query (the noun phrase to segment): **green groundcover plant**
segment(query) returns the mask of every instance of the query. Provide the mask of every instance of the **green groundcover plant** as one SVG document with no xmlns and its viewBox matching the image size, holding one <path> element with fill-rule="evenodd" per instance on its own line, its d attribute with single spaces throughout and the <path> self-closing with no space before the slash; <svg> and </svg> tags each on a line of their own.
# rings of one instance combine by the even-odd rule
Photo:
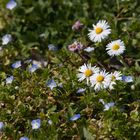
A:
<svg viewBox="0 0 140 140">
<path fill-rule="evenodd" d="M 140 0 L 1 0 L 0 3 L 0 139 L 3 140 L 140 140 L 140 46 Z"/>
</svg>

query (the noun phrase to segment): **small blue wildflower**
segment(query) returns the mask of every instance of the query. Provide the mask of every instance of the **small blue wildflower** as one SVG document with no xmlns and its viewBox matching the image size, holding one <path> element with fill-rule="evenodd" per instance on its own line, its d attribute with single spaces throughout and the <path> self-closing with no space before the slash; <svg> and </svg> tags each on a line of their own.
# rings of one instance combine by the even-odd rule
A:
<svg viewBox="0 0 140 140">
<path fill-rule="evenodd" d="M 84 93 L 86 89 L 84 88 L 79 88 L 76 93 L 80 94 L 78 93 Z"/>
<path fill-rule="evenodd" d="M 7 34 L 3 36 L 2 39 L 2 45 L 6 45 L 10 42 L 12 41 L 12 36 L 9 34 Z"/>
<path fill-rule="evenodd" d="M 2 122 L 0 122 L 0 129 L 1 131 L 4 127 L 4 123 Z"/>
<path fill-rule="evenodd" d="M 84 49 L 84 51 L 89 52 L 95 51 L 94 50 L 94 48 L 92 47 L 88 47 Z"/>
<path fill-rule="evenodd" d="M 116 104 L 113 102 L 108 103 L 104 104 L 104 111 L 109 110 L 111 106 L 112 107 Z"/>
<path fill-rule="evenodd" d="M 38 69 L 38 65 L 34 64 L 30 67 L 29 68 L 29 72 L 33 73 L 34 72 Z"/>
<path fill-rule="evenodd" d="M 16 62 L 12 64 L 12 68 L 17 68 L 21 67 L 21 61 L 16 61 Z"/>
<path fill-rule="evenodd" d="M 58 47 L 52 44 L 49 44 L 48 47 L 49 50 L 52 51 L 57 51 L 58 49 Z"/>
<path fill-rule="evenodd" d="M 7 77 L 6 80 L 6 84 L 11 84 L 13 82 L 14 78 L 13 76 L 9 76 L 11 77 Z"/>
<path fill-rule="evenodd" d="M 31 125 L 32 125 L 32 129 L 39 129 L 41 125 L 41 120 L 39 119 L 35 119 L 37 120 L 32 120 Z"/>
<path fill-rule="evenodd" d="M 80 114 L 76 114 L 70 118 L 70 121 L 74 121 L 79 119 L 81 116 Z"/>
<path fill-rule="evenodd" d="M 53 123 L 52 120 L 48 120 L 48 124 L 52 125 L 51 124 Z"/>
<path fill-rule="evenodd" d="M 20 140 L 29 140 L 29 138 L 25 136 L 23 137 L 21 137 Z"/>
<path fill-rule="evenodd" d="M 51 90 L 56 87 L 57 87 L 57 86 L 56 82 L 52 79 L 50 79 L 47 83 L 47 88 L 48 86 Z"/>
<path fill-rule="evenodd" d="M 61 88 L 63 88 L 63 84 L 61 83 L 60 83 L 57 85 Z"/>
<path fill-rule="evenodd" d="M 6 5 L 6 8 L 10 10 L 14 9 L 17 5 L 17 4 L 14 0 L 10 0 Z"/>
<path fill-rule="evenodd" d="M 131 76 L 122 76 L 122 81 L 123 81 L 127 83 L 133 82 L 133 77 Z"/>
</svg>

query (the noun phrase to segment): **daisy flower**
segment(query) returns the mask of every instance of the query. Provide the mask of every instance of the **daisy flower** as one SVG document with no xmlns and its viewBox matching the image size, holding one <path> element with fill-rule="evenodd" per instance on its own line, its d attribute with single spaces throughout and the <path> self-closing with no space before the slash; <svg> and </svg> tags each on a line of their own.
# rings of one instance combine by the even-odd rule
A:
<svg viewBox="0 0 140 140">
<path fill-rule="evenodd" d="M 95 66 L 93 67 L 92 68 L 91 64 L 86 64 L 88 65 L 85 64 L 83 65 L 79 68 L 79 72 L 81 72 L 77 74 L 77 77 L 80 79 L 77 81 L 83 81 L 85 78 L 87 81 L 87 86 L 89 83 L 90 77 L 94 74 L 98 72 L 99 72 L 99 68 Z"/>
<path fill-rule="evenodd" d="M 99 21 L 95 26 L 93 23 L 93 29 L 89 29 L 89 34 L 88 35 L 90 40 L 94 42 L 100 42 L 108 36 L 111 32 L 110 26 L 108 24 L 105 20 L 99 20 Z"/>
<path fill-rule="evenodd" d="M 115 88 L 112 86 L 116 85 L 116 80 L 122 80 L 121 72 L 115 71 L 114 72 L 110 74 L 111 80 L 109 86 L 110 91 L 111 90 Z"/>
<path fill-rule="evenodd" d="M 119 38 L 119 40 L 116 40 L 109 43 L 106 47 L 107 53 L 111 56 L 117 56 L 123 53 L 125 49 L 125 47 L 123 41 L 122 42 Z"/>
<path fill-rule="evenodd" d="M 111 80 L 110 75 L 104 71 L 99 71 L 101 72 L 96 73 L 92 76 L 90 78 L 91 86 L 93 87 L 94 85 L 94 90 L 97 91 L 101 89 L 106 89 L 108 87 Z"/>
</svg>

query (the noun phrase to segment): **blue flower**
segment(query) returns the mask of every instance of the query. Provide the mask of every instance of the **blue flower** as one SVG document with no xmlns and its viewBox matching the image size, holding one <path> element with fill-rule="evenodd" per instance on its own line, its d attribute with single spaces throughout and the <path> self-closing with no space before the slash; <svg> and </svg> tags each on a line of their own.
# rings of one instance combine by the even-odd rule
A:
<svg viewBox="0 0 140 140">
<path fill-rule="evenodd" d="M 36 71 L 38 69 L 38 65 L 34 64 L 29 68 L 29 70 L 31 73 Z"/>
<path fill-rule="evenodd" d="M 10 10 L 14 9 L 17 5 L 17 4 L 14 0 L 10 0 L 6 5 L 6 8 Z"/>
<path fill-rule="evenodd" d="M 81 116 L 80 114 L 76 114 L 70 118 L 70 121 L 74 121 L 79 119 Z"/>
<path fill-rule="evenodd" d="M 133 82 L 133 77 L 131 76 L 122 76 L 122 81 L 127 82 L 125 83 Z"/>
<path fill-rule="evenodd" d="M 7 77 L 6 80 L 6 84 L 11 84 L 13 82 L 14 78 L 13 76 L 9 76 L 11 77 Z"/>
<path fill-rule="evenodd" d="M 37 120 L 32 120 L 31 125 L 32 125 L 32 129 L 39 129 L 41 125 L 41 120 L 39 119 L 35 119 Z"/>
<path fill-rule="evenodd" d="M 6 45 L 10 42 L 12 41 L 12 36 L 9 34 L 7 34 L 3 36 L 2 39 L 2 45 Z"/>
<path fill-rule="evenodd" d="M 116 104 L 113 102 L 109 102 L 111 103 L 105 103 L 104 106 L 104 111 L 109 110 L 111 106 L 112 107 Z"/>
<path fill-rule="evenodd" d="M 76 93 L 80 94 L 78 93 L 84 93 L 86 89 L 84 88 L 79 88 Z"/>
<path fill-rule="evenodd" d="M 16 61 L 16 62 L 12 64 L 12 68 L 17 68 L 21 67 L 21 61 Z"/>
<path fill-rule="evenodd" d="M 25 136 L 23 137 L 21 137 L 20 140 L 29 140 L 29 138 Z"/>
<path fill-rule="evenodd" d="M 48 47 L 49 50 L 53 51 L 57 51 L 58 49 L 58 47 L 52 44 L 49 44 Z"/>
<path fill-rule="evenodd" d="M 57 86 L 56 82 L 52 79 L 50 79 L 47 83 L 47 88 L 48 86 L 51 90 L 56 87 L 57 87 Z"/>
<path fill-rule="evenodd" d="M 4 123 L 2 122 L 0 122 L 0 129 L 1 131 L 4 127 Z"/>
</svg>

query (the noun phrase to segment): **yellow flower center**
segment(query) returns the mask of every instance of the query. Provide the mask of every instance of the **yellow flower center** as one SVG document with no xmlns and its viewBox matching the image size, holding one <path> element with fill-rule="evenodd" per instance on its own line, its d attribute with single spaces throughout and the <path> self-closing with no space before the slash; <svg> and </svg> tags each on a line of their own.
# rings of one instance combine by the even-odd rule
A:
<svg viewBox="0 0 140 140">
<path fill-rule="evenodd" d="M 116 44 L 115 45 L 114 44 L 112 48 L 113 50 L 117 50 L 121 47 L 117 44 Z"/>
<path fill-rule="evenodd" d="M 86 77 L 88 77 L 92 75 L 93 74 L 92 70 L 88 69 L 87 70 L 86 69 L 84 73 Z"/>
<path fill-rule="evenodd" d="M 112 76 L 112 80 L 113 82 L 116 78 L 113 74 Z"/>
<path fill-rule="evenodd" d="M 96 78 L 97 82 L 102 82 L 104 79 L 105 78 L 101 75 L 98 75 Z"/>
<path fill-rule="evenodd" d="M 99 34 L 103 32 L 103 29 L 99 27 L 98 26 L 95 30 L 96 34 Z"/>
</svg>

